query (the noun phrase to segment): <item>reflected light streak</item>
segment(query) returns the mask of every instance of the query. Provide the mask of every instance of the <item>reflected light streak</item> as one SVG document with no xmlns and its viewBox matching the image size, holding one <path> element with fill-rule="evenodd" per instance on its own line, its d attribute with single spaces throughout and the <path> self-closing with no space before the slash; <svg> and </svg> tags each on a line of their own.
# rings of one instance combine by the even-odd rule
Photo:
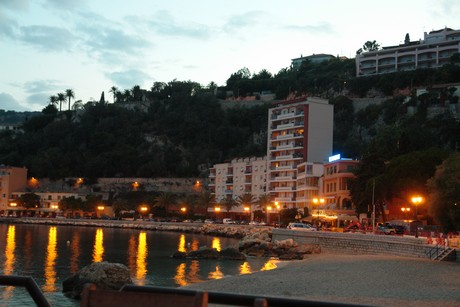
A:
<svg viewBox="0 0 460 307">
<path fill-rule="evenodd" d="M 134 234 L 132 234 L 128 242 L 128 258 L 127 260 L 128 266 L 130 270 L 133 274 L 136 272 L 136 242 Z"/>
<path fill-rule="evenodd" d="M 188 275 L 190 283 L 195 283 L 202 282 L 202 281 L 199 277 L 199 270 L 200 272 L 199 261 L 197 260 L 192 260 L 189 268 L 190 270 L 189 274 Z"/>
<path fill-rule="evenodd" d="M 42 289 L 46 292 L 55 292 L 57 289 L 55 284 L 56 282 L 56 270 L 55 270 L 57 255 L 57 227 L 50 227 L 48 237 L 48 242 L 46 258 L 45 263 L 45 284 Z"/>
<path fill-rule="evenodd" d="M 209 272 L 208 277 L 210 279 L 220 279 L 224 277 L 224 275 L 220 270 L 219 266 L 216 266 L 216 270 L 213 272 Z"/>
<path fill-rule="evenodd" d="M 180 252 L 184 252 L 188 251 L 186 249 L 186 239 L 184 234 L 181 234 L 179 240 L 178 247 L 178 251 Z"/>
<path fill-rule="evenodd" d="M 6 241 L 5 256 L 4 270 L 3 274 L 6 275 L 10 275 L 14 272 L 15 252 L 16 245 L 15 238 L 15 226 L 11 224 L 8 228 Z"/>
<path fill-rule="evenodd" d="M 139 281 L 139 285 L 144 285 L 145 283 L 145 279 L 147 271 L 146 259 L 148 254 L 146 238 L 146 232 L 143 231 L 139 233 L 139 238 L 137 255 L 136 264 L 137 264 L 136 277 Z"/>
<path fill-rule="evenodd" d="M 277 268 L 277 263 L 280 261 L 276 259 L 269 259 L 264 265 L 261 269 L 261 271 L 263 271 L 272 270 Z"/>
<path fill-rule="evenodd" d="M 100 228 L 96 230 L 96 234 L 95 239 L 93 251 L 93 262 L 101 262 L 103 259 L 104 250 L 103 243 L 103 229 Z"/>
<path fill-rule="evenodd" d="M 252 270 L 248 262 L 247 261 L 243 263 L 239 268 L 239 273 L 242 274 L 251 274 L 252 272 Z"/>
<path fill-rule="evenodd" d="M 184 286 L 188 285 L 188 283 L 186 279 L 186 263 L 181 263 L 176 269 L 176 275 L 174 276 L 174 280 L 177 285 L 180 286 Z"/>
<path fill-rule="evenodd" d="M 70 266 L 70 272 L 73 274 L 77 273 L 79 269 L 79 258 L 81 253 L 80 250 L 80 235 L 78 232 L 74 232 L 72 238 L 72 240 L 70 246 L 71 251 Z"/>
<path fill-rule="evenodd" d="M 195 251 L 199 249 L 199 241 L 195 239 L 196 240 L 193 240 L 190 247 L 191 251 Z"/>
<path fill-rule="evenodd" d="M 14 270 L 15 254 L 15 249 L 16 245 L 15 238 L 15 226 L 11 224 L 8 228 L 6 239 L 5 256 L 4 270 L 3 274 L 8 275 L 12 274 Z M 7 286 L 2 292 L 2 300 L 7 301 L 12 298 L 13 294 L 14 286 Z"/>
<path fill-rule="evenodd" d="M 221 250 L 221 245 L 220 238 L 214 237 L 212 241 L 212 248 L 214 248 L 218 251 L 220 252 Z"/>
</svg>

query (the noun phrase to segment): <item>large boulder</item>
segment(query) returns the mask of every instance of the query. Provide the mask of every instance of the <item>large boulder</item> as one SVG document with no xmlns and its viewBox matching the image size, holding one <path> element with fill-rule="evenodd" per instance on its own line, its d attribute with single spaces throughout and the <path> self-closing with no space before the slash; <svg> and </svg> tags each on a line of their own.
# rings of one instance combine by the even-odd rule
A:
<svg viewBox="0 0 460 307">
<path fill-rule="evenodd" d="M 79 272 L 63 281 L 63 290 L 64 295 L 79 300 L 85 284 L 89 283 L 93 283 L 100 289 L 106 289 L 119 290 L 123 285 L 132 283 L 129 269 L 125 265 L 117 263 L 101 262 L 95 262 L 81 269 Z"/>
</svg>

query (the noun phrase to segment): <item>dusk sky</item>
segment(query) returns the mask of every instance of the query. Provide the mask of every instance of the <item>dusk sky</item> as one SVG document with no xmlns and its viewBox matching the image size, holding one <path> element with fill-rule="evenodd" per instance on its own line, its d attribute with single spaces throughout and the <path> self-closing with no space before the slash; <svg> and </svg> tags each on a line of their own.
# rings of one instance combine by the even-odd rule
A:
<svg viewBox="0 0 460 307">
<path fill-rule="evenodd" d="M 289 67 L 293 58 L 322 53 L 354 58 L 356 51 L 367 41 L 375 40 L 383 47 L 402 43 L 408 32 L 412 41 L 422 39 L 424 32 L 450 27 L 460 29 L 460 3 L 456 0 L 394 0 L 380 1 L 358 0 L 326 0 L 322 1 L 300 0 L 277 1 L 267 0 L 198 1 L 174 0 L 163 1 L 141 0 L 0 0 L 0 109 L 20 111 L 40 111 L 48 104 L 50 96 L 72 88 L 76 99 L 85 103 L 90 100 L 98 100 L 104 90 L 106 100 L 112 102 L 111 87 L 115 86 L 123 91 L 136 85 L 149 90 L 155 81 L 168 83 L 173 80 L 197 82 L 204 86 L 213 81 L 221 86 L 235 72 L 246 66 L 254 74 L 265 68 L 273 74 L 284 68 Z"/>
</svg>

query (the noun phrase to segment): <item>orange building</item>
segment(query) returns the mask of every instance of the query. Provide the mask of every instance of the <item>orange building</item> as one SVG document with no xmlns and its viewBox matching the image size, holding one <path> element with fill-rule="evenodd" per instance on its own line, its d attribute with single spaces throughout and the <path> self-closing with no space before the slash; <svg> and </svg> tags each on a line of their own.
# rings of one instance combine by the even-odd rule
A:
<svg viewBox="0 0 460 307">
<path fill-rule="evenodd" d="M 27 169 L 25 168 L 5 166 L 6 165 L 0 165 L 0 213 L 2 213 L 9 208 L 9 200 L 12 198 L 11 195 L 13 192 L 22 191 L 26 191 L 27 181 Z"/>
</svg>

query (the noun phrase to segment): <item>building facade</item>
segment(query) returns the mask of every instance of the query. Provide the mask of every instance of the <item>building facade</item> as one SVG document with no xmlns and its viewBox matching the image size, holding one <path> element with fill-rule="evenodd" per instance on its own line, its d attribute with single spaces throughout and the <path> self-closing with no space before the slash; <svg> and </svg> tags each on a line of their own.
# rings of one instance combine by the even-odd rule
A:
<svg viewBox="0 0 460 307">
<path fill-rule="evenodd" d="M 13 192 L 20 191 L 25 191 L 27 184 L 27 168 L 13 167 L 0 165 L 0 211 L 4 211 L 9 209 L 9 205 L 11 197 Z"/>
<path fill-rule="evenodd" d="M 267 162 L 268 164 L 267 191 L 275 202 L 279 203 L 284 208 L 297 208 L 312 207 L 311 203 L 319 191 L 319 187 L 314 185 L 319 182 L 322 167 L 316 164 L 322 164 L 327 157 L 331 156 L 332 150 L 333 126 L 333 106 L 329 104 L 327 100 L 312 97 L 312 98 L 283 102 L 274 108 L 269 109 L 268 118 Z"/>
<path fill-rule="evenodd" d="M 315 64 L 330 60 L 336 57 L 332 56 L 334 55 L 326 54 L 314 54 L 312 55 L 303 57 L 302 55 L 298 58 L 292 59 L 291 62 L 292 69 L 297 70 L 299 69 L 301 65 L 304 61 L 308 60 Z"/>
<path fill-rule="evenodd" d="M 384 47 L 380 50 L 367 52 L 357 55 L 355 59 L 356 69 L 356 76 L 366 76 L 412 70 L 423 68 L 438 68 L 450 62 L 451 56 L 460 52 L 460 30 L 455 30 L 448 28 L 424 33 L 424 40 L 409 42 L 395 46 Z"/>
<path fill-rule="evenodd" d="M 248 193 L 253 195 L 256 199 L 266 194 L 266 190 L 267 164 L 266 157 L 251 157 L 253 158 L 234 159 L 227 163 L 222 163 L 214 165 L 210 170 L 209 181 L 208 186 L 212 195 L 214 195 L 217 202 L 220 203 L 227 199 L 233 199 L 237 201 L 238 197 Z M 244 209 L 241 205 L 232 209 L 233 212 L 243 213 Z M 214 211 L 214 208 L 209 208 L 210 212 Z"/>
</svg>

